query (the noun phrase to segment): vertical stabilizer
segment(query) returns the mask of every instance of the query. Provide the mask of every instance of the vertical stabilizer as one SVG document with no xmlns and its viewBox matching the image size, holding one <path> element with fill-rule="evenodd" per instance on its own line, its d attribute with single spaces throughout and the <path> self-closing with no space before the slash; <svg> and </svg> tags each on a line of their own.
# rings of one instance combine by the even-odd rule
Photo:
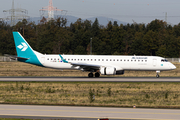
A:
<svg viewBox="0 0 180 120">
<path fill-rule="evenodd" d="M 39 59 L 37 59 L 44 55 L 40 54 L 42 53 L 35 52 L 27 42 L 21 35 L 19 32 L 13 32 L 13 35 L 16 49 L 18 61 L 24 62 L 37 65 L 39 66 L 43 66 L 42 65 Z"/>
<path fill-rule="evenodd" d="M 19 57 L 29 58 L 30 56 L 34 56 L 35 55 L 33 50 L 23 37 L 21 35 L 19 32 L 13 32 L 13 33 L 15 44 L 17 55 Z"/>
</svg>

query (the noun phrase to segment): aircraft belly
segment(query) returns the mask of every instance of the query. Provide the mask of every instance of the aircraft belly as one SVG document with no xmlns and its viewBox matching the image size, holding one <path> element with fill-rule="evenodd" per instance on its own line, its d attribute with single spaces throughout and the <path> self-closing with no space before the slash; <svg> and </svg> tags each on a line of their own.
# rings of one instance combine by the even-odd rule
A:
<svg viewBox="0 0 180 120">
<path fill-rule="evenodd" d="M 72 65 L 66 63 L 58 62 L 56 63 L 45 63 L 44 66 L 47 67 L 53 68 L 56 69 L 71 69 L 72 67 L 71 68 Z"/>
</svg>

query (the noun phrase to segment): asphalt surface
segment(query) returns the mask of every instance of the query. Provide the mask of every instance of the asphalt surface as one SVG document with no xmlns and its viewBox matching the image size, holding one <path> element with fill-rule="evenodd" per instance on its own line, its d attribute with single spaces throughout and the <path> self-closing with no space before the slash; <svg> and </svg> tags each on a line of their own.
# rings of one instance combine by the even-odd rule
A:
<svg viewBox="0 0 180 120">
<path fill-rule="evenodd" d="M 171 77 L 173 78 L 169 77 L 170 78 L 164 77 L 157 78 L 155 77 L 104 77 L 96 78 L 80 77 L 0 77 L 0 81 L 25 81 L 29 82 L 30 81 L 49 82 L 59 81 L 68 82 L 90 82 L 94 81 L 99 82 L 180 82 L 180 78 L 178 77 Z"/>
<path fill-rule="evenodd" d="M 45 118 L 58 119 L 94 119 L 103 118 L 127 120 L 137 119 L 146 120 L 153 120 L 179 120 L 180 118 L 180 110 L 178 109 L 155 109 L 125 108 L 121 108 L 101 107 L 85 107 L 65 106 L 49 106 L 29 105 L 14 105 L 0 104 L 0 117 L 8 117 L 19 118 L 17 117 L 24 118 L 33 118 L 37 119 L 37 118 L 41 119 Z"/>
</svg>

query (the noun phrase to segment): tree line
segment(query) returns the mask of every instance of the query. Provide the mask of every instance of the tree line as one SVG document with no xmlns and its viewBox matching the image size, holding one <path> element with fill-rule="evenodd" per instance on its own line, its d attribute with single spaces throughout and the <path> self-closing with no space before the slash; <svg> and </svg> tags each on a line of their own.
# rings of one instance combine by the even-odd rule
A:
<svg viewBox="0 0 180 120">
<path fill-rule="evenodd" d="M 118 25 L 116 20 L 113 22 L 111 21 L 105 26 L 100 25 L 97 18 L 95 21 L 83 20 L 79 18 L 75 23 L 71 23 L 70 26 L 66 26 L 68 20 L 60 17 L 54 20 L 48 21 L 44 18 L 36 25 L 34 22 L 29 22 L 25 19 L 19 22 L 14 26 L 12 27 L 3 21 L 0 22 L 0 54 L 16 54 L 12 31 L 19 31 L 31 46 L 35 50 L 40 52 L 44 54 L 83 54 L 85 55 L 90 54 L 90 42 L 92 39 L 92 54 L 97 55 L 149 55 L 167 57 L 180 57 L 180 24 L 172 26 L 161 20 L 154 19 L 152 22 L 146 25 L 144 24 L 136 24 Z"/>
</svg>

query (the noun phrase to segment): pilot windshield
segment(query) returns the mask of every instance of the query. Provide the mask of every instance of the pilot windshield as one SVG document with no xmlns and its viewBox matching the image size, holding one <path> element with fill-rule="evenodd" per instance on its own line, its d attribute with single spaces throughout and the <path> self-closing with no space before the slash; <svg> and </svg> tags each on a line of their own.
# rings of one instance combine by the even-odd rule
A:
<svg viewBox="0 0 180 120">
<path fill-rule="evenodd" d="M 169 61 L 165 59 L 161 59 L 161 62 L 167 62 Z"/>
</svg>

